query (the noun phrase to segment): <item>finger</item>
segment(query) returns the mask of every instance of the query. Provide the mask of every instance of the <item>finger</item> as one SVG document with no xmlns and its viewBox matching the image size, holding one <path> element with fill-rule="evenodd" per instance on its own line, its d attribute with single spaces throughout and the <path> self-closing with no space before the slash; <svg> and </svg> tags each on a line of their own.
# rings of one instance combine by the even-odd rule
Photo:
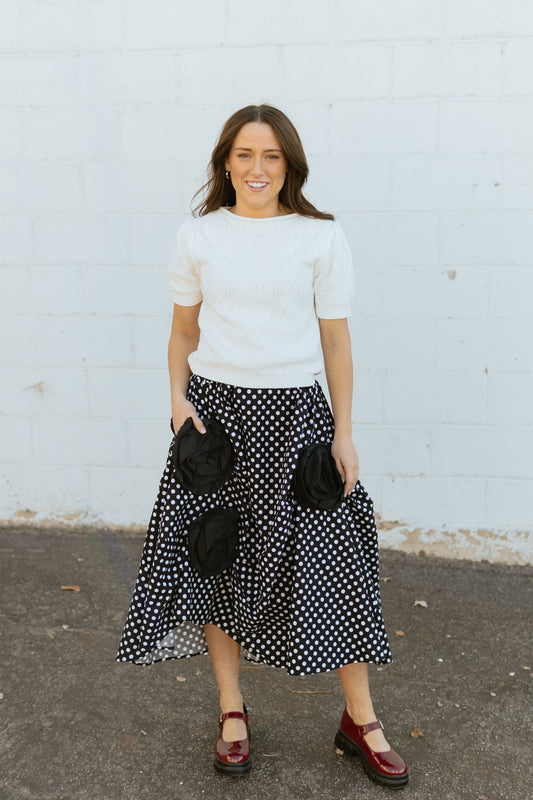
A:
<svg viewBox="0 0 533 800">
<path fill-rule="evenodd" d="M 343 482 L 345 482 L 346 478 L 346 474 L 343 463 L 338 459 L 335 459 L 335 462 L 337 470 Z"/>
<path fill-rule="evenodd" d="M 175 435 L 179 432 L 185 423 L 188 418 L 191 418 L 194 426 L 199 432 L 204 433 L 207 431 L 203 422 L 194 411 L 185 416 L 179 415 L 173 416 L 172 421 L 174 431 Z"/>
<path fill-rule="evenodd" d="M 343 496 L 346 497 L 350 493 L 353 488 L 351 469 L 345 468 L 343 464 L 339 462 L 337 469 L 341 477 L 344 484 L 344 491 Z"/>
<path fill-rule="evenodd" d="M 348 470 L 347 479 L 345 482 L 345 490 L 344 495 L 345 497 L 353 491 L 357 482 L 358 476 L 358 470 L 352 468 Z"/>
<path fill-rule="evenodd" d="M 200 433 L 205 434 L 206 432 L 206 428 L 202 420 L 195 414 L 191 414 L 191 417 L 193 421 L 194 426 Z"/>
</svg>

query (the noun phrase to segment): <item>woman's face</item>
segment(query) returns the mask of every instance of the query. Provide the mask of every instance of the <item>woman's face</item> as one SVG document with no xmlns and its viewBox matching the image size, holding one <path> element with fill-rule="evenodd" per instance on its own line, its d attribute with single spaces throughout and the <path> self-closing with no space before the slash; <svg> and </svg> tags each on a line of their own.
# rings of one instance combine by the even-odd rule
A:
<svg viewBox="0 0 533 800">
<path fill-rule="evenodd" d="M 284 212 L 279 203 L 279 193 L 284 183 L 287 170 L 287 162 L 273 128 L 266 122 L 248 122 L 241 128 L 233 142 L 225 167 L 230 173 L 231 181 L 236 193 L 235 213 L 243 216 L 258 217 L 276 216 Z"/>
</svg>

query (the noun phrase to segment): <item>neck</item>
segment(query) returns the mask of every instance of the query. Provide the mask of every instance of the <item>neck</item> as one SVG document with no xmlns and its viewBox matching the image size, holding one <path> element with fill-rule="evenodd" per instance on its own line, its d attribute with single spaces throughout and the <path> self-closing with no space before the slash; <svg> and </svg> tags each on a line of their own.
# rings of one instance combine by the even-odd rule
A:
<svg viewBox="0 0 533 800">
<path fill-rule="evenodd" d="M 290 212 L 286 211 L 278 202 L 275 206 L 270 206 L 263 208 L 259 208 L 255 209 L 248 206 L 244 206 L 238 202 L 229 210 L 236 215 L 254 218 L 267 218 L 285 215 Z"/>
</svg>

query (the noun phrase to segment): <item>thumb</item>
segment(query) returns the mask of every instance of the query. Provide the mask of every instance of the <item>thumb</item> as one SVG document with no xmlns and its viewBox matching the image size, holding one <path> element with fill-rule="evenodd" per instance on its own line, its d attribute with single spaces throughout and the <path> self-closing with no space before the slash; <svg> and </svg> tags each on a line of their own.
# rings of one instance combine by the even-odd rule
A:
<svg viewBox="0 0 533 800">
<path fill-rule="evenodd" d="M 204 435 L 206 432 L 206 428 L 202 420 L 195 414 L 191 414 L 191 416 L 195 429 Z"/>
</svg>

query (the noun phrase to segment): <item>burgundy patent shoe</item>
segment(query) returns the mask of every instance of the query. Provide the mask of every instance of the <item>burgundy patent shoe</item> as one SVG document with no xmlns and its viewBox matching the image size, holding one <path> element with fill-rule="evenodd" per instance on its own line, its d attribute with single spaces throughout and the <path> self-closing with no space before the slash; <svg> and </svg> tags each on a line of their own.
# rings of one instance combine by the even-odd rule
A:
<svg viewBox="0 0 533 800">
<path fill-rule="evenodd" d="M 247 774 L 251 768 L 250 751 L 250 738 L 247 709 L 243 704 L 244 712 L 230 712 L 219 715 L 219 733 L 216 745 L 216 755 L 214 766 L 216 771 L 223 774 L 237 776 Z M 223 726 L 224 722 L 229 718 L 234 718 L 243 720 L 246 726 L 247 735 L 245 739 L 232 742 L 225 741 L 222 736 Z"/>
<path fill-rule="evenodd" d="M 371 749 L 364 738 L 367 733 L 378 728 L 384 729 L 381 722 L 377 720 L 366 725 L 356 725 L 351 718 L 345 708 L 342 717 L 340 727 L 335 738 L 335 743 L 337 747 L 351 755 L 358 755 L 368 776 L 379 784 L 393 788 L 399 788 L 408 784 L 408 768 L 403 758 L 392 748 L 386 751 L 378 752 Z"/>
</svg>

